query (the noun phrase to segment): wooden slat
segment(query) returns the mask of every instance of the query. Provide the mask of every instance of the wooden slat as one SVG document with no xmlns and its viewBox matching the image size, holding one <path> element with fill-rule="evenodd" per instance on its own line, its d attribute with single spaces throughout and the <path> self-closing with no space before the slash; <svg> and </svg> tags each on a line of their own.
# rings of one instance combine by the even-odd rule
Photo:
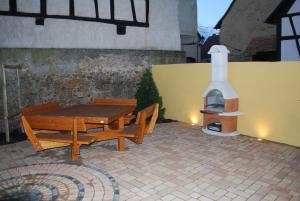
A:
<svg viewBox="0 0 300 201">
<path fill-rule="evenodd" d="M 27 120 L 22 114 L 21 116 L 21 121 L 25 132 L 28 138 L 32 144 L 35 150 L 35 151 L 39 151 L 43 150 L 43 147 L 36 136 L 34 135 L 37 133 L 34 133 L 30 126 L 30 125 Z"/>
<path fill-rule="evenodd" d="M 32 129 L 39 129 L 52 130 L 67 131 L 71 131 L 73 128 L 73 120 L 74 118 L 50 116 L 30 115 L 26 115 L 28 116 L 25 116 Z M 78 131 L 86 131 L 86 128 L 84 120 L 80 118 L 78 118 L 77 121 L 77 127 Z"/>
<path fill-rule="evenodd" d="M 117 139 L 118 137 L 118 132 L 114 131 L 105 131 L 101 132 L 97 132 L 89 133 L 84 134 L 84 136 L 88 136 L 93 137 L 98 141 L 104 140 L 108 140 Z"/>
<path fill-rule="evenodd" d="M 36 135 L 39 140 L 44 141 L 49 141 L 60 142 L 72 144 L 73 143 L 73 139 L 72 138 L 71 133 L 40 133 Z M 78 145 L 79 144 L 89 144 L 95 141 L 95 138 L 87 136 L 82 135 L 84 134 L 79 134 L 77 138 Z"/>
<path fill-rule="evenodd" d="M 155 104 L 153 113 L 150 121 L 148 125 L 147 123 L 145 130 L 145 133 L 148 134 L 152 133 L 156 123 L 158 116 L 159 108 L 159 104 Z"/>
<path fill-rule="evenodd" d="M 158 112 L 159 104 L 154 104 L 144 109 L 139 112 L 136 119 L 136 123 L 125 128 L 120 134 L 128 135 L 134 135 L 132 136 L 127 136 L 127 138 L 138 144 L 141 144 L 143 141 L 145 133 L 147 133 L 152 132 L 158 116 Z M 147 125 L 146 119 L 148 118 L 151 117 L 150 123 L 148 124 Z"/>
<path fill-rule="evenodd" d="M 34 114 L 39 113 L 46 112 L 54 110 L 61 108 L 60 107 L 58 102 L 51 102 L 51 103 L 35 105 L 21 108 L 21 112 L 23 115 Z"/>
<path fill-rule="evenodd" d="M 86 123 L 93 123 L 108 124 L 116 120 L 121 116 L 124 116 L 134 111 L 134 106 L 107 105 L 105 106 L 101 105 L 77 105 L 70 107 L 52 111 L 40 114 L 43 116 L 51 116 L 72 117 L 80 117 L 84 119 Z"/>
<path fill-rule="evenodd" d="M 132 106 L 136 106 L 137 104 L 137 100 L 135 99 L 124 99 L 116 98 L 108 99 L 98 98 L 94 98 L 91 104 L 96 105 L 121 105 Z"/>
<path fill-rule="evenodd" d="M 57 142 L 53 141 L 47 141 L 39 140 L 39 142 L 43 148 L 43 150 L 48 149 L 60 147 L 70 146 L 70 143 Z"/>
</svg>

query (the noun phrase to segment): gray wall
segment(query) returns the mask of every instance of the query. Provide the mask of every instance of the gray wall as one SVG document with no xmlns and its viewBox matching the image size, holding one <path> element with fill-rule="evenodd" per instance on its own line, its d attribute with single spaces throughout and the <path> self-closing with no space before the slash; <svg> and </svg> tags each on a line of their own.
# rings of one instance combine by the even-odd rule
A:
<svg viewBox="0 0 300 201">
<path fill-rule="evenodd" d="M 55 19 L 45 19 L 44 26 L 35 25 L 35 18 L 26 17 L 0 16 L 0 64 L 23 64 L 24 69 L 20 72 L 21 82 L 21 105 L 24 106 L 55 101 L 60 102 L 63 106 L 89 102 L 92 97 L 133 97 L 136 91 L 137 84 L 146 68 L 150 68 L 152 64 L 177 63 L 185 63 L 185 56 L 181 50 L 178 12 L 179 0 L 150 0 L 149 28 L 137 27 L 127 27 L 126 35 L 117 35 L 115 25 L 95 22 Z M 8 89 L 9 115 L 18 112 L 16 97 L 16 76 L 12 70 L 8 75 Z M 75 0 L 75 16 L 95 17 L 95 12 L 93 0 Z M 115 14 L 117 20 L 132 20 L 130 0 L 123 0 L 115 2 Z M 48 0 L 47 5 L 47 13 L 53 14 L 68 15 L 69 0 Z M 36 13 L 40 11 L 39 0 L 17 0 L 17 11 Z M 145 23 L 145 0 L 134 0 L 136 8 L 137 21 Z M 100 18 L 110 18 L 110 11 L 109 0 L 98 0 Z M 0 10 L 9 10 L 9 0 L 0 0 Z M 0 117 L 3 113 L 2 93 L 0 93 Z M 2 76 L 0 71 L 0 88 L 2 91 Z M 4 130 L 1 125 L 0 132 Z"/>
</svg>

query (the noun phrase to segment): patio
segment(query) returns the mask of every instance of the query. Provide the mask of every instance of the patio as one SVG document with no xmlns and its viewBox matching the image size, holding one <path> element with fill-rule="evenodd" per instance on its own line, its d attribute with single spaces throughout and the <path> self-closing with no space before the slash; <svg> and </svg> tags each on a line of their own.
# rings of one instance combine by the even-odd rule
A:
<svg viewBox="0 0 300 201">
<path fill-rule="evenodd" d="M 234 137 L 218 137 L 203 134 L 199 126 L 194 126 L 184 123 L 166 123 L 164 124 L 157 124 L 153 133 L 145 137 L 143 144 L 137 145 L 128 140 L 125 152 L 118 152 L 116 147 L 117 141 L 96 142 L 90 146 L 83 146 L 81 150 L 81 156 L 77 162 L 71 161 L 70 150 L 63 148 L 48 150 L 38 153 L 34 152 L 32 146 L 28 141 L 6 145 L 0 147 L 1 161 L 0 168 L 1 182 L 1 191 L 6 188 L 8 194 L 13 192 L 9 187 L 18 185 L 20 196 L 25 193 L 35 199 L 51 200 L 51 197 L 60 200 L 155 200 L 260 200 L 294 201 L 300 200 L 300 149 L 292 146 L 266 141 L 258 141 L 254 138 L 248 137 L 242 135 Z M 21 190 L 22 184 L 27 183 L 27 188 Z M 35 185 L 29 182 L 35 180 Z M 30 167 L 35 164 L 34 168 Z"/>
</svg>

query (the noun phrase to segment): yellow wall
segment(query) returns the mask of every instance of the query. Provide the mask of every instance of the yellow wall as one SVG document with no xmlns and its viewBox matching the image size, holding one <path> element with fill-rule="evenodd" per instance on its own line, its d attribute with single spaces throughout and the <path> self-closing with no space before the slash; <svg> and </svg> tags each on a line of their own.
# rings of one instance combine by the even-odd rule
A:
<svg viewBox="0 0 300 201">
<path fill-rule="evenodd" d="M 240 97 L 239 110 L 245 114 L 239 117 L 238 124 L 238 129 L 242 134 L 288 144 L 300 147 L 300 62 L 235 62 L 229 64 L 229 81 Z M 166 118 L 170 118 L 185 122 L 195 123 L 202 126 L 202 116 L 199 110 L 203 108 L 203 100 L 202 95 L 209 84 L 211 80 L 211 65 L 209 64 L 186 64 L 164 65 L 154 65 L 152 70 L 154 79 L 159 90 L 160 94 L 163 98 L 163 102 L 166 109 Z"/>
</svg>

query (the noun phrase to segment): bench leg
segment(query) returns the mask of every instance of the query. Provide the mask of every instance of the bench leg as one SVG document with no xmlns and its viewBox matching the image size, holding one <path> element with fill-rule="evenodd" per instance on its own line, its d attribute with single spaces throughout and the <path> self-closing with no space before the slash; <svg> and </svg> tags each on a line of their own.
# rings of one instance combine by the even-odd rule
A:
<svg viewBox="0 0 300 201">
<path fill-rule="evenodd" d="M 120 151 L 124 151 L 125 149 L 125 137 L 118 137 L 118 150 Z"/>
</svg>

